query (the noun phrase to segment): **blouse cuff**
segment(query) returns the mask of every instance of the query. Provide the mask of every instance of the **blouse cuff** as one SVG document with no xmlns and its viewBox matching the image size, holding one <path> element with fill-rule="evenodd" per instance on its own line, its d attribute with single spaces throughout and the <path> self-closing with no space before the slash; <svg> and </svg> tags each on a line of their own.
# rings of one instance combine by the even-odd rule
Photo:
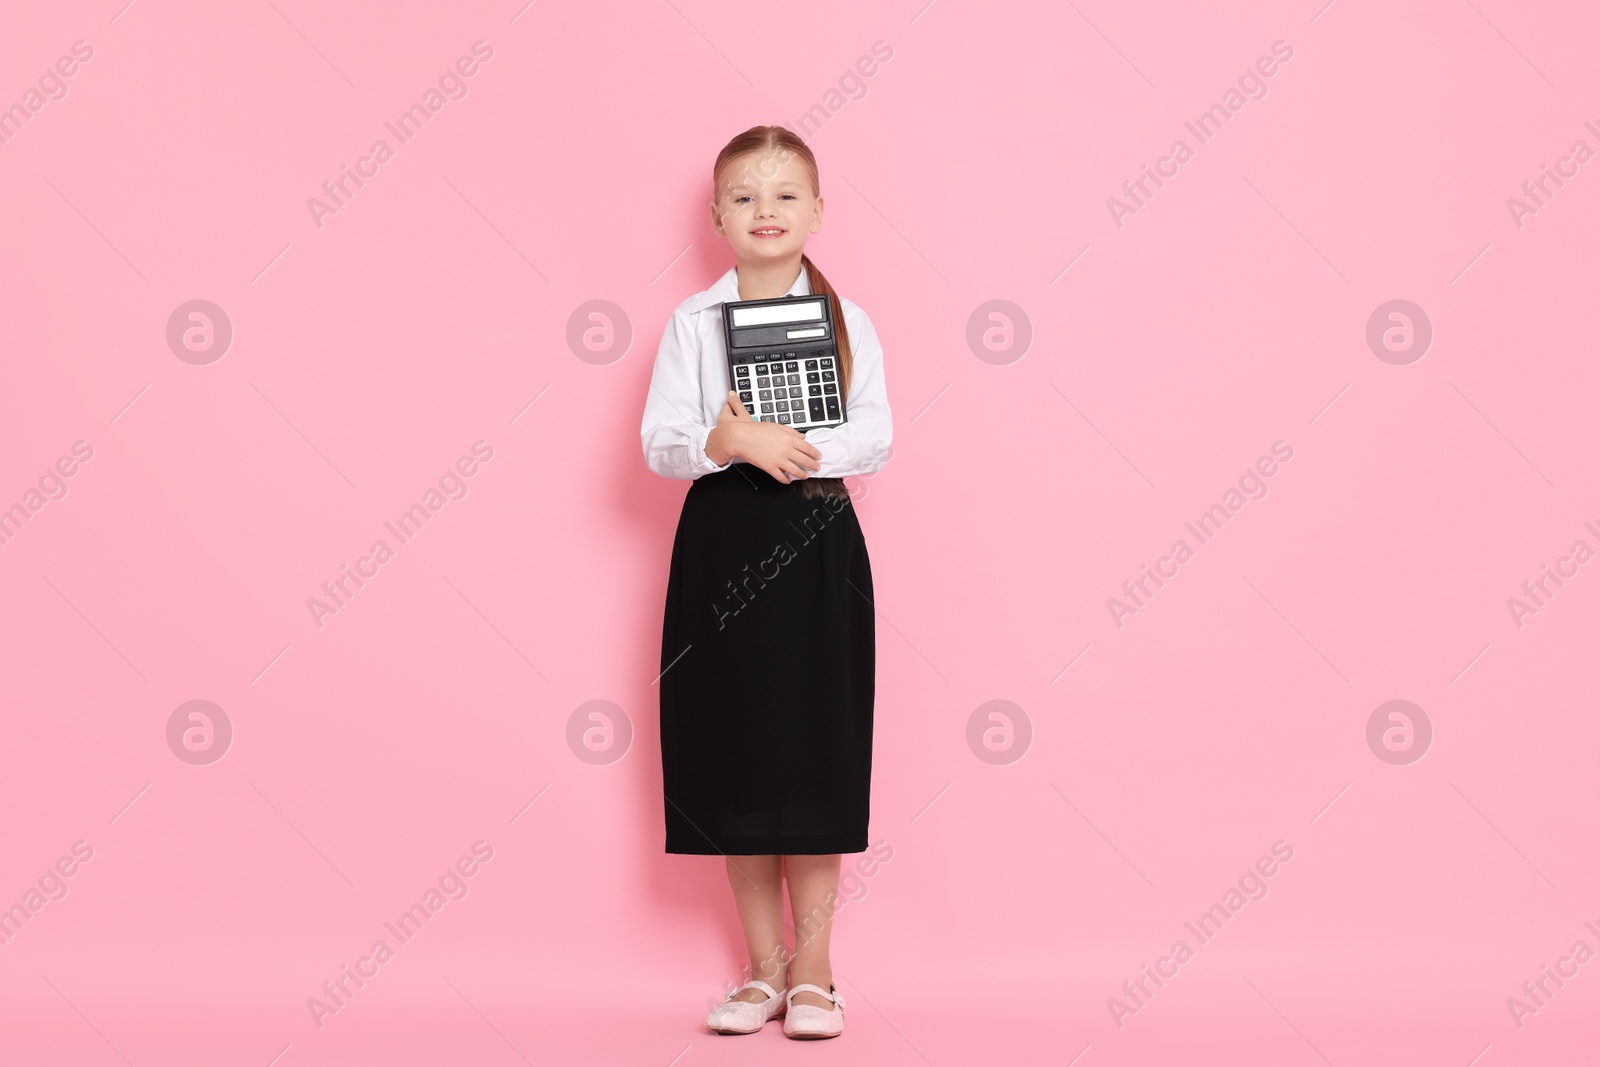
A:
<svg viewBox="0 0 1600 1067">
<path fill-rule="evenodd" d="M 695 476 L 723 471 L 731 464 L 733 457 L 729 458 L 728 462 L 719 465 L 708 456 L 706 449 L 711 428 L 699 428 L 695 431 L 694 442 Z"/>
</svg>

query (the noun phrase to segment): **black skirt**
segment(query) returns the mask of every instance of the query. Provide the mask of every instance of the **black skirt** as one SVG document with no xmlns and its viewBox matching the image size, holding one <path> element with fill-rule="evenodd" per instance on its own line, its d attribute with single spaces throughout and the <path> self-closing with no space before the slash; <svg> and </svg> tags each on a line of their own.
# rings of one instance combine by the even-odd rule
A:
<svg viewBox="0 0 1600 1067">
<path fill-rule="evenodd" d="M 697 478 L 688 489 L 675 535 L 665 602 L 659 686 L 666 853 L 744 855 L 766 854 L 821 855 L 867 850 L 875 671 L 874 593 L 867 549 L 853 505 L 838 481 L 826 480 L 842 493 L 805 499 L 803 480 L 784 485 L 756 466 L 737 461 L 725 470 Z"/>
</svg>

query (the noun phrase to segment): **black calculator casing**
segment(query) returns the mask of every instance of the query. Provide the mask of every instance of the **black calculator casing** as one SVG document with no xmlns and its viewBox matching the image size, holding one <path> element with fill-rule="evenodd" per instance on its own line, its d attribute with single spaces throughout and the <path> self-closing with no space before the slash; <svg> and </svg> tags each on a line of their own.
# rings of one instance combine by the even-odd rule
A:
<svg viewBox="0 0 1600 1067">
<path fill-rule="evenodd" d="M 754 420 L 780 422 L 802 431 L 840 425 L 847 421 L 846 399 L 841 392 L 832 299 L 821 294 L 748 301 L 730 301 L 723 304 L 723 319 L 730 383 Z M 774 363 L 783 365 L 781 387 L 772 371 Z M 768 384 L 763 390 L 758 383 L 764 379 Z M 779 388 L 790 395 L 779 398 Z"/>
</svg>

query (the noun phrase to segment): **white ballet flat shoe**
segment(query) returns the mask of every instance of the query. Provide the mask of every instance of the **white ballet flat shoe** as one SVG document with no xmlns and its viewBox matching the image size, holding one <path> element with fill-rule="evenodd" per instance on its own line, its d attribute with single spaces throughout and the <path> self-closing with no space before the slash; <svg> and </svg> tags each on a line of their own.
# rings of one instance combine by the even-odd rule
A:
<svg viewBox="0 0 1600 1067">
<path fill-rule="evenodd" d="M 759 1032 L 768 1020 L 785 1014 L 787 1007 L 786 991 L 776 991 L 762 980 L 751 980 L 732 992 L 707 1015 L 706 1023 L 711 1031 L 722 1034 L 746 1034 Z M 768 995 L 766 1000 L 755 1002 L 734 999 L 742 990 L 751 988 L 759 990 Z"/>
<path fill-rule="evenodd" d="M 788 1037 L 800 1039 L 836 1037 L 842 1032 L 844 1019 L 843 1012 L 845 1004 L 836 987 L 830 981 L 830 990 L 826 991 L 811 983 L 801 983 L 789 989 L 786 998 L 789 1002 L 782 1032 Z M 833 1001 L 833 1009 L 825 1009 L 818 1006 L 792 1003 L 793 997 L 800 992 L 814 993 Z"/>
</svg>

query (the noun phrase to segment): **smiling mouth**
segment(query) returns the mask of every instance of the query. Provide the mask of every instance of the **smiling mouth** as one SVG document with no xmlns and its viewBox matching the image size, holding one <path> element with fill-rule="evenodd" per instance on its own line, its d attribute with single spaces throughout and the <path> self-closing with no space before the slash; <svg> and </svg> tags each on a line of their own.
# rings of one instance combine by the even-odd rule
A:
<svg viewBox="0 0 1600 1067">
<path fill-rule="evenodd" d="M 769 239 L 780 237 L 786 233 L 786 230 L 779 228 L 762 228 L 750 231 L 753 236 Z"/>
</svg>

